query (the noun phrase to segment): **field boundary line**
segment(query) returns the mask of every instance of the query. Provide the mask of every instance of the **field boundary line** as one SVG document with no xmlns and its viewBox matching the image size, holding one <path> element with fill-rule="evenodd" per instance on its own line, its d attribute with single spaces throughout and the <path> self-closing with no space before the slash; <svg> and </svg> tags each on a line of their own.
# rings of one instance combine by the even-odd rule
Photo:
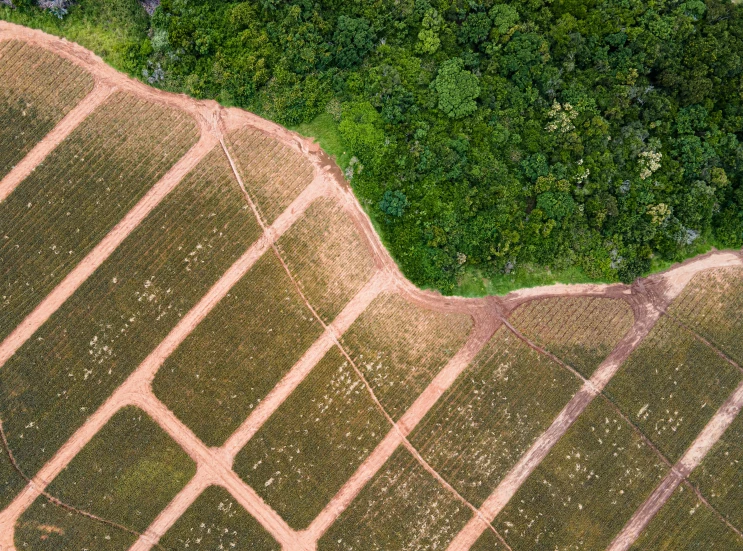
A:
<svg viewBox="0 0 743 551">
<path fill-rule="evenodd" d="M 160 343 L 129 376 L 68 440 L 42 468 L 27 486 L 0 515 L 0 534 L 8 533 L 11 540 L 15 522 L 33 501 L 121 407 L 135 404 L 137 396 L 149 393 L 149 387 L 158 369 L 169 356 L 268 249 L 304 212 L 311 203 L 325 191 L 322 186 L 310 184 L 281 215 L 274 223 L 220 278 L 199 301 L 178 323 Z M 0 539 L 0 546 L 4 543 L 8 551 L 15 548 Z"/>
<path fill-rule="evenodd" d="M 31 149 L 26 155 L 0 182 L 0 202 L 4 201 L 22 181 L 26 179 L 46 158 L 62 142 L 94 111 L 108 99 L 116 89 L 99 81 L 95 81 L 93 89 L 70 111 L 58 122 L 56 126 Z"/>
<path fill-rule="evenodd" d="M 4 365 L 21 347 L 111 255 L 119 246 L 162 201 L 166 196 L 172 192 L 183 179 L 216 145 L 216 141 L 210 132 L 203 132 L 199 141 L 174 165 L 170 169 L 106 235 L 25 318 L 0 344 L 0 368 Z"/>
<path fill-rule="evenodd" d="M 677 297 L 696 274 L 704 270 L 741 264 L 740 256 L 732 253 L 712 253 L 684 263 L 672 269 L 636 282 L 637 295 L 643 302 L 635 307 L 635 321 L 631 329 L 599 366 L 553 421 L 552 425 L 540 436 L 503 479 L 480 508 L 489 526 L 556 444 L 593 400 L 600 394 L 628 357 L 649 333 L 663 314 L 660 305 L 668 304 Z M 473 545 L 487 527 L 479 517 L 473 517 L 450 545 L 447 551 L 466 551 Z M 526 290 L 513 295 L 539 298 L 536 292 Z"/>
<path fill-rule="evenodd" d="M 328 332 L 328 327 L 307 298 L 294 277 L 274 241 L 271 246 L 276 256 L 294 285 L 297 292 L 315 318 L 329 335 L 333 342 L 339 349 L 363 384 L 378 409 L 382 413 L 394 430 L 399 432 L 403 444 L 424 469 L 430 473 L 436 480 L 458 500 L 478 515 L 478 509 L 462 496 L 437 472 L 428 464 L 408 440 L 407 436 L 389 414 L 379 400 L 366 378 L 340 342 L 337 336 L 332 331 Z M 229 160 L 231 166 L 240 187 L 244 195 L 260 224 L 265 228 L 265 223 L 261 218 L 260 212 L 250 196 L 233 159 L 225 143 L 224 138 L 220 137 L 220 143 Z M 508 547 L 505 541 L 495 529 L 491 527 L 496 536 Z M 325 181 L 321 174 L 316 173 L 315 181 Z M 307 542 L 315 547 L 315 542 Z M 466 363 L 462 368 L 466 368 Z"/>
<path fill-rule="evenodd" d="M 405 445 L 408 436 L 419 422 L 466 368 L 490 339 L 500 325 L 488 317 L 481 315 L 475 317 L 475 325 L 472 329 L 469 338 L 402 416 L 398 422 L 394 422 L 381 405 L 358 368 L 352 363 L 353 368 L 366 386 L 377 406 L 385 416 L 392 427 L 386 436 L 347 481 L 302 534 L 309 542 L 316 543 L 357 496 L 368 482 L 384 465 L 400 444 Z M 433 476 L 439 481 L 451 486 L 437 473 Z M 433 470 L 424 460 L 421 465 L 428 470 Z M 406 448 L 414 450 L 413 445 L 408 442 Z M 465 501 L 457 492 L 457 499 Z M 420 461 L 418 451 L 416 459 Z M 347 352 L 343 351 L 348 360 Z"/>
<path fill-rule="evenodd" d="M 743 407 L 743 380 L 735 390 L 717 411 L 684 454 L 677 462 L 672 470 L 655 489 L 642 505 L 638 508 L 609 546 L 606 551 L 626 551 L 634 544 L 637 539 L 678 487 L 702 461 L 737 417 Z M 742 538 L 742 532 L 722 517 L 723 521 Z M 716 509 L 704 501 L 711 509 L 719 515 Z"/>
</svg>

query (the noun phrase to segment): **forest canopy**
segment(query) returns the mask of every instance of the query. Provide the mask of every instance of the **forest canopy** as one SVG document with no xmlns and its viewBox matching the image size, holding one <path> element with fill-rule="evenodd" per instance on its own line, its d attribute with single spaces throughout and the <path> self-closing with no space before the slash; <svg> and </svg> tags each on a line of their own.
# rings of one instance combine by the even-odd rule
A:
<svg viewBox="0 0 743 551">
<path fill-rule="evenodd" d="M 412 282 L 451 293 L 467 268 L 495 276 L 530 266 L 554 270 L 577 268 L 592 279 L 630 281 L 650 270 L 653 260 L 678 261 L 704 245 L 740 248 L 743 241 L 743 8 L 722 0 L 359 0 L 352 2 L 333 0 L 163 0 L 141 33 L 125 33 L 108 55 L 119 67 L 158 87 L 240 106 L 292 127 L 325 114 L 353 157 L 346 172 L 357 195 L 374 220 L 395 259 Z M 5 19 L 55 17 L 38 13 L 30 0 L 15 0 L 16 9 L 0 8 Z M 91 0 L 69 8 L 69 19 L 86 10 Z"/>
</svg>

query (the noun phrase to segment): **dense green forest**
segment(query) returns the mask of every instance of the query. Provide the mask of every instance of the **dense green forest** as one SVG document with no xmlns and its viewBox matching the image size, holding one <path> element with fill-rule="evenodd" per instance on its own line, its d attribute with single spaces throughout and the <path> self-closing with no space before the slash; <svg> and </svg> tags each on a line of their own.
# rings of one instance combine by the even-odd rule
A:
<svg viewBox="0 0 743 551">
<path fill-rule="evenodd" d="M 246 108 L 287 126 L 314 129 L 325 137 L 397 262 L 414 283 L 452 293 L 474 272 L 494 280 L 528 281 L 528 274 L 573 274 L 570 278 L 628 282 L 665 262 L 681 259 L 710 246 L 743 247 L 743 28 L 743 9 L 727 0 L 256 0 L 163 0 L 150 19 L 136 0 L 83 0 L 50 13 L 33 6 L 33 0 L 13 0 L 16 8 L 0 7 L 1 18 L 44 28 L 93 48 L 112 64 L 157 87 Z"/>
</svg>

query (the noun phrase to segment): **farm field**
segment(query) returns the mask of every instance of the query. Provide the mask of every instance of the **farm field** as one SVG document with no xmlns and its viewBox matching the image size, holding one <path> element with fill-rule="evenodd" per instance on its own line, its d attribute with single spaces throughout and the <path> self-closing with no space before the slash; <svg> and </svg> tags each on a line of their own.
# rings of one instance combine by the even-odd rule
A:
<svg viewBox="0 0 743 551">
<path fill-rule="evenodd" d="M 447 480 L 459 493 L 476 506 L 480 506 L 505 475 L 540 434 L 546 430 L 560 411 L 580 387 L 580 381 L 556 362 L 532 349 L 505 327 L 501 327 L 468 368 L 421 422 L 410 437 L 411 442 L 433 468 Z"/>
<path fill-rule="evenodd" d="M 743 445 L 743 417 L 738 416 L 722 437 L 700 465 L 691 475 L 691 480 L 699 489 L 704 498 L 714 507 L 734 526 L 739 530 L 743 530 L 743 510 L 741 506 L 743 499 Z"/>
<path fill-rule="evenodd" d="M 576 549 L 605 549 L 633 513 L 667 472 L 667 468 L 637 434 L 611 407 L 605 399 L 597 398 L 587 408 L 492 523 L 514 551 L 546 551 Z"/>
<path fill-rule="evenodd" d="M 695 551 L 699 550 L 720 551 L 743 551 L 743 539 L 725 524 L 711 509 L 698 499 L 690 489 L 682 485 L 676 490 L 671 498 L 637 540 L 631 551 Z"/>
<path fill-rule="evenodd" d="M 105 550 L 126 548 L 136 541 L 136 533 L 144 532 L 157 515 L 196 472 L 194 462 L 146 414 L 134 407 L 126 407 L 119 411 L 51 484 L 47 489 L 49 494 L 67 505 L 106 521 L 95 520 L 51 503 L 42 495 L 20 518 L 16 541 L 17 548 L 76 549 L 94 548 Z"/>
<path fill-rule="evenodd" d="M 233 262 L 241 256 L 259 234 L 260 228 L 244 200 L 221 149 L 214 149 L 124 242 L 112 255 L 0 370 L 0 409 L 6 433 L 17 459 L 28 475 L 33 475 L 52 454 L 147 356 Z"/>
<path fill-rule="evenodd" d="M 0 235 L 4 236 L 0 248 L 0 340 L 5 338 L 11 331 L 110 230 L 159 179 L 198 140 L 198 128 L 189 115 L 138 98 L 131 94 L 120 92 L 115 94 L 93 113 L 26 178 L 0 206 Z"/>
<path fill-rule="evenodd" d="M 590 377 L 595 369 L 612 350 L 633 325 L 633 315 L 630 306 L 623 300 L 581 296 L 534 300 L 517 308 L 509 320 L 524 336 L 550 352 L 575 369 L 585 377 Z"/>
<path fill-rule="evenodd" d="M 669 313 L 679 319 L 712 343 L 740 365 L 743 365 L 743 295 L 743 268 L 728 268 L 698 274 L 689 283 L 681 295 L 669 308 Z"/>
<path fill-rule="evenodd" d="M 322 327 L 307 308 L 275 255 L 269 249 L 159 370 L 153 383 L 154 392 L 202 441 L 211 446 L 219 446 L 234 432 L 256 406 L 322 333 Z"/>
<path fill-rule="evenodd" d="M 353 223 L 338 203 L 328 198 L 322 198 L 313 203 L 289 231 L 279 239 L 278 247 L 292 275 L 296 278 L 303 293 L 324 322 L 329 324 L 335 317 L 373 275 L 375 267 L 373 259 Z"/>
<path fill-rule="evenodd" d="M 521 290 L 504 297 L 464 298 L 418 289 L 405 280 L 340 171 L 316 145 L 256 116 L 210 102 L 158 91 L 126 78 L 74 44 L 0 21 L 0 76 L 0 102 L 18 99 L 27 79 L 71 75 L 33 100 L 49 127 L 95 84 L 94 91 L 66 121 L 67 139 L 56 129 L 31 156 L 18 140 L 21 165 L 6 182 L 24 179 L 0 204 L 0 418 L 7 445 L 0 446 L 0 551 L 334 550 L 339 551 L 639 551 L 742 550 L 743 416 L 732 420 L 743 405 L 742 372 L 736 365 L 743 328 L 743 253 L 716 251 L 629 285 L 559 286 Z M 49 132 L 37 127 L 34 141 Z"/>
<path fill-rule="evenodd" d="M 94 81 L 92 76 L 82 68 L 50 52 L 17 40 L 0 41 L 0 119 L 3 123 L 0 127 L 0 180 L 78 103 L 93 89 Z"/>
<path fill-rule="evenodd" d="M 192 550 L 203 551 L 225 550 L 280 551 L 281 547 L 235 500 L 227 491 L 219 487 L 212 486 L 207 488 L 161 539 L 159 543 L 161 547 L 170 551 Z"/>
<path fill-rule="evenodd" d="M 256 205 L 264 221 L 268 225 L 272 223 L 310 183 L 313 177 L 313 167 L 301 154 L 256 129 L 246 128 L 231 132 L 226 138 L 227 145 L 236 164 L 247 191 Z"/>
<path fill-rule="evenodd" d="M 667 457 L 673 462 L 679 459 L 689 445 L 743 378 L 741 371 L 716 354 L 712 348 L 695 339 L 693 334 L 669 318 L 662 318 L 643 342 L 638 346 L 606 388 L 606 393 L 661 451 Z"/>
<path fill-rule="evenodd" d="M 6 507 L 14 496 L 24 488 L 26 482 L 19 472 L 14 467 L 5 447 L 0 445 L 0 510 Z"/>
<path fill-rule="evenodd" d="M 444 549 L 470 517 L 471 511 L 442 487 L 438 481 L 422 467 L 408 451 L 401 447 L 395 452 L 382 469 L 367 485 L 351 506 L 342 514 L 331 528 L 318 542 L 318 551 L 353 551 L 360 550 L 371 551 Z"/>
<path fill-rule="evenodd" d="M 270 505 L 296 530 L 305 529 L 381 440 L 391 427 L 372 400 L 366 388 L 338 349 L 332 348 L 296 390 L 235 458 L 234 469 Z"/>
<path fill-rule="evenodd" d="M 398 294 L 386 293 L 376 299 L 342 337 L 342 344 L 362 372 L 385 409 L 393 419 L 398 419 L 408 408 L 453 355 L 462 347 L 472 326 L 472 319 L 467 315 L 435 312 L 409 303 Z"/>
</svg>

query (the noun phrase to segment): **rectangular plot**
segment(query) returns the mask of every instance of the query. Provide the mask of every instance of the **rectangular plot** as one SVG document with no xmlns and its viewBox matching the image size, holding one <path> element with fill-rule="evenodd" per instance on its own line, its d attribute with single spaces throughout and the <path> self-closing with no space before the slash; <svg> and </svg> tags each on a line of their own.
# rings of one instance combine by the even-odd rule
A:
<svg viewBox="0 0 743 551">
<path fill-rule="evenodd" d="M 730 522 L 739 529 L 743 529 L 743 471 L 743 416 L 739 414 L 734 421 L 702 462 L 691 474 L 690 479 L 696 484 L 704 498 L 723 515 Z"/>
<path fill-rule="evenodd" d="M 496 518 L 493 524 L 514 551 L 564 551 L 578 549 L 605 549 L 631 516 L 666 474 L 667 468 L 641 438 L 610 406 L 606 399 L 597 397 L 556 445 Z"/>
<path fill-rule="evenodd" d="M 296 530 L 305 529 L 320 512 L 389 431 L 390 425 L 378 409 L 365 387 L 336 346 L 332 348 L 301 384 L 239 453 L 235 459 L 234 470 L 273 508 Z"/>
<path fill-rule="evenodd" d="M 213 551 L 220 550 L 280 551 L 281 547 L 249 513 L 242 508 L 228 492 L 220 487 L 212 486 L 205 490 L 167 532 L 160 540 L 159 545 L 170 551 L 191 550 Z"/>
<path fill-rule="evenodd" d="M 411 436 L 411 442 L 433 468 L 468 500 L 479 507 L 523 454 L 550 425 L 560 411 L 580 387 L 580 381 L 563 367 L 529 347 L 503 326 L 423 420 Z"/>
<path fill-rule="evenodd" d="M 256 406 L 322 333 L 322 327 L 306 307 L 276 256 L 269 250 L 248 272 L 168 359 L 158 372 L 153 383 L 154 393 L 209 446 L 220 446 L 239 426 Z"/>
<path fill-rule="evenodd" d="M 91 115 L 38 166 L 0 206 L 0 339 L 5 338 L 13 329 L 111 229 L 198 139 L 198 129 L 190 115 L 148 102 L 125 93 L 117 93 Z"/>
<path fill-rule="evenodd" d="M 708 346 L 696 339 L 694 335 L 669 318 L 661 318 L 651 332 L 632 353 L 606 388 L 606 393 L 625 413 L 658 447 L 672 461 L 677 461 L 720 406 L 737 386 L 742 376 L 740 371 L 720 357 Z"/>
<path fill-rule="evenodd" d="M 469 520 L 472 512 L 443 487 L 435 478 L 428 473 L 408 451 L 400 447 L 320 540 L 317 547 L 319 551 L 337 550 L 342 551 L 408 551 L 444 549 Z"/>
<path fill-rule="evenodd" d="M 120 385 L 219 278 L 247 249 L 260 233 L 260 228 L 242 195 L 221 149 L 214 149 L 165 199 L 77 291 L 0 370 L 0 416 L 17 460 L 28 475 L 33 475 L 84 421 Z"/>
<path fill-rule="evenodd" d="M 330 322 L 356 294 L 371 277 L 374 271 L 374 260 L 350 218 L 336 201 L 328 198 L 321 198 L 312 204 L 305 213 L 277 243 L 282 256 L 309 302 L 326 323 Z"/>
<path fill-rule="evenodd" d="M 561 297 L 531 301 L 521 306 L 511 315 L 510 322 L 529 339 L 550 352 L 588 378 L 630 329 L 634 320 L 631 308 L 625 301 L 620 300 L 592 297 Z"/>
<path fill-rule="evenodd" d="M 695 275 L 678 298 L 669 306 L 669 313 L 677 317 L 720 349 L 739 364 L 743 366 L 743 269 L 733 267 L 706 271 Z"/>
<path fill-rule="evenodd" d="M 94 82 L 92 76 L 82 68 L 67 60 L 43 49 L 15 40 L 0 42 L 0 138 L 0 180 L 32 149 L 32 147 L 53 129 L 60 120 L 93 89 Z"/>
<path fill-rule="evenodd" d="M 743 539 L 731 529 L 706 505 L 697 498 L 692 491 L 682 484 L 678 488 L 637 540 L 631 551 L 743 551 Z"/>
<path fill-rule="evenodd" d="M 472 319 L 467 315 L 436 312 L 413 304 L 396 294 L 382 294 L 375 300 L 342 337 L 342 343 L 373 389 L 375 394 L 393 419 L 399 419 L 447 362 L 464 345 L 472 325 Z"/>
<path fill-rule="evenodd" d="M 116 413 L 47 488 L 47 493 L 63 503 L 138 533 L 143 533 L 159 513 L 196 473 L 196 466 L 186 453 L 142 411 L 134 407 L 127 407 Z M 51 540 L 45 546 L 53 542 L 59 549 L 125 549 L 136 541 L 136 535 L 107 525 L 99 526 L 92 519 L 74 514 L 70 515 L 68 510 L 51 506 L 45 497 L 40 496 L 18 521 L 15 539 L 18 548 L 28 547 L 39 548 L 34 544 L 43 534 Z M 101 537 L 101 533 L 114 535 L 111 541 Z"/>
<path fill-rule="evenodd" d="M 257 129 L 246 127 L 228 134 L 226 141 L 230 152 L 239 170 L 245 186 L 260 212 L 266 224 L 271 224 L 312 181 L 314 174 L 314 167 L 303 155 Z"/>
</svg>

